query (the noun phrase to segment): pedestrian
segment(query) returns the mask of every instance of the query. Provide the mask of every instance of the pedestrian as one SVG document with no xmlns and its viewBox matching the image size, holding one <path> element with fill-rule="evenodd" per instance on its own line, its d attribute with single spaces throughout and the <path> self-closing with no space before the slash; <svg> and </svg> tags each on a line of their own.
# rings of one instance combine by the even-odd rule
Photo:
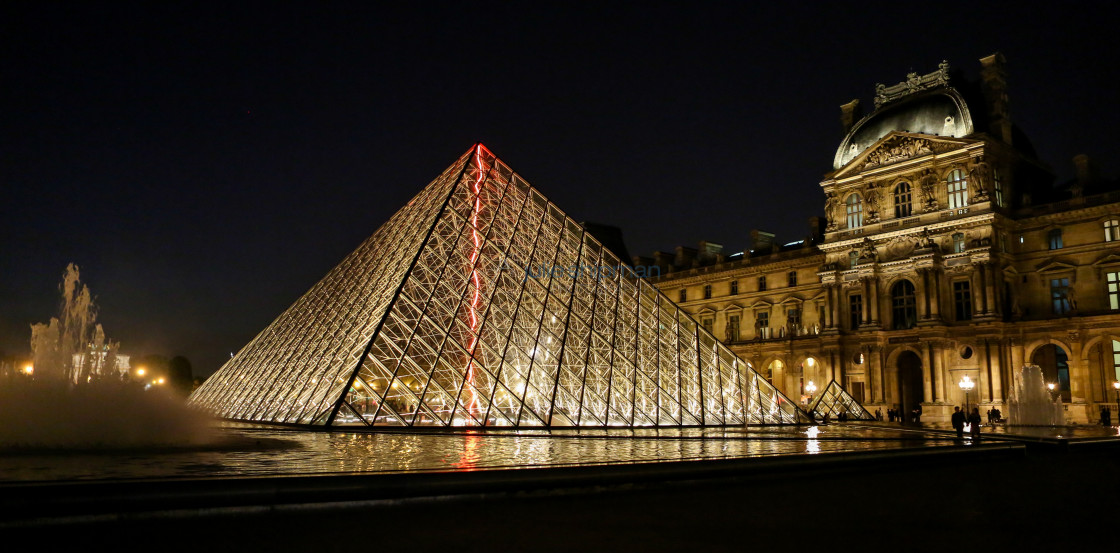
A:
<svg viewBox="0 0 1120 553">
<path fill-rule="evenodd" d="M 982 420 L 978 408 L 973 408 L 972 413 L 968 418 L 968 422 L 970 423 L 970 438 L 977 443 L 980 439 L 980 433 Z"/>
<path fill-rule="evenodd" d="M 954 412 L 951 417 L 952 426 L 956 432 L 957 438 L 959 440 L 963 440 L 963 431 L 965 419 L 965 415 L 959 406 L 954 406 Z"/>
</svg>

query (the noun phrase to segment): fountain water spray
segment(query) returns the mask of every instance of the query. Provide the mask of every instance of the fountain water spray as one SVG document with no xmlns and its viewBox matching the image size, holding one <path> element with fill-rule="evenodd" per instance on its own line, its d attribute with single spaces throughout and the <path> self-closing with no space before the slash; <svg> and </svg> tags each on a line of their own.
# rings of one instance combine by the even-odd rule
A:
<svg viewBox="0 0 1120 553">
<path fill-rule="evenodd" d="M 1041 368 L 1037 365 L 1025 365 L 1016 376 L 1015 383 L 1008 404 L 1008 424 L 1026 426 L 1065 426 L 1064 408 L 1059 398 L 1053 397 L 1045 382 Z"/>
<path fill-rule="evenodd" d="M 88 287 L 81 283 L 78 265 L 71 263 L 67 267 L 59 288 L 62 293 L 58 317 L 51 318 L 48 324 L 32 324 L 31 346 L 36 378 L 63 380 L 73 383 L 87 382 L 94 378 L 111 375 L 116 368 L 119 343 L 108 340 L 101 325 L 96 322 L 98 311 Z"/>
</svg>

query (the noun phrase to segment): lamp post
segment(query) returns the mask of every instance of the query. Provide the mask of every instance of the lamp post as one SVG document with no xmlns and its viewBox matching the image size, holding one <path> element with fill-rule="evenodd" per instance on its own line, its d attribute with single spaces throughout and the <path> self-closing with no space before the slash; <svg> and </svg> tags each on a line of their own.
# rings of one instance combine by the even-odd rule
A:
<svg viewBox="0 0 1120 553">
<path fill-rule="evenodd" d="M 958 383 L 958 385 L 965 395 L 966 405 L 965 414 L 966 420 L 970 412 L 969 405 L 969 392 L 975 387 L 975 383 L 971 380 L 969 376 L 965 375 Z"/>
</svg>

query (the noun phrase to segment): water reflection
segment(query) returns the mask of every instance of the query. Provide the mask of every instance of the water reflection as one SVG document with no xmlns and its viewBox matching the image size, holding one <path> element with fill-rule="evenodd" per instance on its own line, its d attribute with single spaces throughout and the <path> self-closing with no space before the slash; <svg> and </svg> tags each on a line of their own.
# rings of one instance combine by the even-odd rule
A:
<svg viewBox="0 0 1120 553">
<path fill-rule="evenodd" d="M 28 454 L 0 456 L 0 481 L 305 474 L 349 472 L 377 473 L 454 470 L 473 470 L 735 458 L 775 455 L 790 455 L 904 447 L 950 445 L 952 440 L 924 439 L 919 435 L 884 429 L 830 427 L 788 428 L 630 429 L 540 431 L 418 433 L 412 432 L 318 432 L 243 425 L 226 425 L 222 431 L 250 445 L 241 449 L 113 454 Z M 284 447 L 257 447 L 252 444 L 283 443 Z"/>
<path fill-rule="evenodd" d="M 479 453 L 482 439 L 476 432 L 468 432 L 464 438 L 464 444 L 458 461 L 450 464 L 451 466 L 459 470 L 475 470 L 478 464 L 481 460 Z"/>
</svg>

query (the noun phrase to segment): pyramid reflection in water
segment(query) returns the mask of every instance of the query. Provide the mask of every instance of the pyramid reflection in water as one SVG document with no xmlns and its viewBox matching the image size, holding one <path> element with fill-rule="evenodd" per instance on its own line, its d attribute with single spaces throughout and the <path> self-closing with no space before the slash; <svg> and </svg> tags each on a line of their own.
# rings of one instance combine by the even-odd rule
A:
<svg viewBox="0 0 1120 553">
<path fill-rule="evenodd" d="M 200 387 L 191 397 L 191 403 L 227 419 L 311 425 L 480 426 L 646 426 L 788 424 L 806 421 L 804 413 L 657 290 L 480 144 L 455 162 Z"/>
</svg>

